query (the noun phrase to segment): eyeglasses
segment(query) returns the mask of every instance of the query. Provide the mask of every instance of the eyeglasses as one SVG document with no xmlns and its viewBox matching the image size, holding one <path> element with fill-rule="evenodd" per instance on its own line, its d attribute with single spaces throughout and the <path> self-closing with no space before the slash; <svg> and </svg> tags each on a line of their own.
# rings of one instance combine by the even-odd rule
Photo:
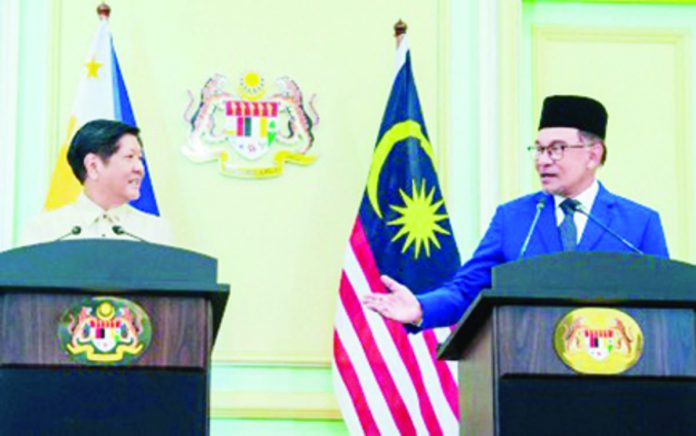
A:
<svg viewBox="0 0 696 436">
<path fill-rule="evenodd" d="M 527 147 L 527 149 L 531 154 L 534 159 L 538 159 L 545 154 L 553 161 L 557 161 L 563 158 L 564 152 L 566 149 L 573 148 L 584 148 L 589 147 L 593 144 L 575 144 L 553 143 L 547 146 L 544 146 L 537 144 Z"/>
</svg>

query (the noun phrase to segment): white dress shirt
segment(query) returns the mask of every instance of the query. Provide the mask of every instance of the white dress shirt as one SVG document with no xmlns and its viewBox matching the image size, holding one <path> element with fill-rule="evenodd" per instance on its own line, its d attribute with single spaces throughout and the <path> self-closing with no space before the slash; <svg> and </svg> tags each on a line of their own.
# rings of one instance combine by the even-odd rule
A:
<svg viewBox="0 0 696 436">
<path fill-rule="evenodd" d="M 44 212 L 30 221 L 22 234 L 20 245 L 30 245 L 45 242 L 73 239 L 97 239 L 101 238 L 133 240 L 140 238 L 146 241 L 166 245 L 173 245 L 174 239 L 171 228 L 164 219 L 140 211 L 127 204 L 105 211 L 82 192 L 75 202 L 53 211 Z M 126 234 L 116 234 L 113 226 L 119 226 L 124 231 L 136 236 L 136 238 Z"/>
<path fill-rule="evenodd" d="M 582 205 L 584 210 L 590 213 L 591 210 L 599 190 L 599 185 L 596 179 L 585 191 L 573 198 L 576 200 Z M 574 222 L 577 229 L 577 243 L 579 243 L 587 222 L 587 217 L 581 213 L 577 212 L 573 214 Z M 565 215 L 560 205 L 566 198 L 558 195 L 554 195 L 555 209 L 557 225 L 559 227 Z"/>
</svg>

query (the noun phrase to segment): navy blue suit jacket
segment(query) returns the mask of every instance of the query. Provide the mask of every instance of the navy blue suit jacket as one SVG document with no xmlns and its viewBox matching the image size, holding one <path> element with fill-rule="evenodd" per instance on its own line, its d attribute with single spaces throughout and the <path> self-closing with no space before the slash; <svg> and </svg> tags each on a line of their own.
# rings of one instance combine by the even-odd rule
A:
<svg viewBox="0 0 696 436">
<path fill-rule="evenodd" d="M 518 260 L 523 243 L 531 226 L 538 202 L 543 199 L 544 205 L 539 220 L 533 232 L 524 257 L 530 257 L 562 251 L 560 233 L 557 225 L 553 195 L 538 192 L 499 206 L 486 233 L 474 253 L 472 258 L 459 269 L 454 278 L 439 288 L 417 296 L 424 314 L 420 329 L 451 325 L 457 322 L 482 289 L 489 288 L 491 284 L 491 269 L 503 263 Z M 592 216 L 623 237 L 645 253 L 660 257 L 668 257 L 666 242 L 658 213 L 642 205 L 610 193 L 601 185 L 591 211 Z M 632 251 L 625 244 L 593 222 L 588 220 L 577 248 L 578 251 Z"/>
</svg>

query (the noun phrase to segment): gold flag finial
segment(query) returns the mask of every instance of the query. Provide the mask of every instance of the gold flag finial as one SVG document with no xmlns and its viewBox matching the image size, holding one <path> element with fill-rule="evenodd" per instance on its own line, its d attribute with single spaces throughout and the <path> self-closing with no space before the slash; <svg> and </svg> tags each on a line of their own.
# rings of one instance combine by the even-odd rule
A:
<svg viewBox="0 0 696 436">
<path fill-rule="evenodd" d="M 100 19 L 108 19 L 110 15 L 111 11 L 111 7 L 103 1 L 97 8 L 97 13 Z"/>
<path fill-rule="evenodd" d="M 399 19 L 397 23 L 395 23 L 394 28 L 394 35 L 396 39 L 396 43 L 397 47 L 399 46 L 407 30 L 407 24 L 400 19 Z"/>
<path fill-rule="evenodd" d="M 394 26 L 395 37 L 397 38 L 406 33 L 407 29 L 407 24 L 400 19 L 399 19 L 397 23 Z"/>
</svg>

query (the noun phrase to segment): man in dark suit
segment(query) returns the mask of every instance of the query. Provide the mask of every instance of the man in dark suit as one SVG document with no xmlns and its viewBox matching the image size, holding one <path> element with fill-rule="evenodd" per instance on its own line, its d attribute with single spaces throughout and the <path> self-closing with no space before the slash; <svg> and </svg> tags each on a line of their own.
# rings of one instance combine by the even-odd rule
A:
<svg viewBox="0 0 696 436">
<path fill-rule="evenodd" d="M 385 275 L 381 278 L 390 293 L 370 293 L 363 298 L 364 305 L 386 317 L 409 325 L 411 331 L 455 324 L 480 292 L 491 285 L 491 269 L 498 265 L 521 258 L 572 250 L 587 251 L 634 251 L 661 257 L 669 257 L 659 215 L 654 210 L 608 192 L 596 179 L 596 172 L 606 159 L 605 137 L 607 114 L 602 104 L 590 98 L 577 96 L 553 96 L 545 99 L 536 144 L 530 147 L 543 190 L 499 206 L 487 231 L 471 259 L 462 266 L 451 280 L 436 289 L 416 296 L 405 286 Z M 589 212 L 592 217 L 612 231 L 608 231 L 579 211 Z"/>
</svg>

